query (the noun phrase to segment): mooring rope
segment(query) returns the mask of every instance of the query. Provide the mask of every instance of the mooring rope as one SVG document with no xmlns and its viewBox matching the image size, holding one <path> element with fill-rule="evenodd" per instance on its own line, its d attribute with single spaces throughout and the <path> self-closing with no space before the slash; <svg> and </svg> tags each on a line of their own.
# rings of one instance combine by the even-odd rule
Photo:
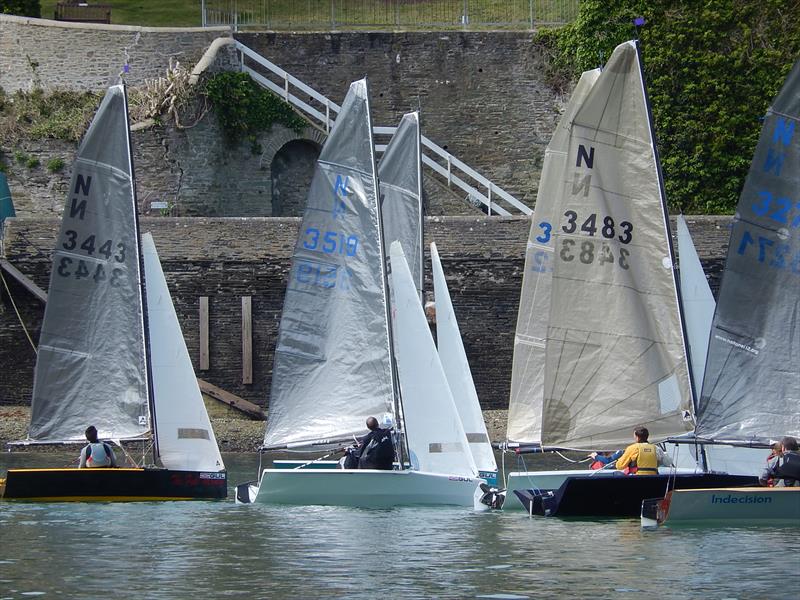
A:
<svg viewBox="0 0 800 600">
<path fill-rule="evenodd" d="M 34 352 L 34 353 L 38 355 L 38 351 L 27 329 L 19 311 L 11 293 L 8 285 L 2 273 L 2 270 L 0 270 L 0 278 L 2 280 L 10 301 L 25 334 Z"/>
</svg>

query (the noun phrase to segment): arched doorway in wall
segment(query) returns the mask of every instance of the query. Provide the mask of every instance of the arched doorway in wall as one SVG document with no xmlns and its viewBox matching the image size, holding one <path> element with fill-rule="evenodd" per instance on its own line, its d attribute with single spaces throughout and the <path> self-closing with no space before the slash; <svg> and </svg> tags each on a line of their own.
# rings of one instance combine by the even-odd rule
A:
<svg viewBox="0 0 800 600">
<path fill-rule="evenodd" d="M 281 217 L 295 217 L 303 215 L 308 193 L 312 179 L 316 162 L 321 149 L 319 145 L 312 141 L 301 139 L 295 139 L 284 144 L 275 154 L 271 162 L 272 216 Z"/>
</svg>

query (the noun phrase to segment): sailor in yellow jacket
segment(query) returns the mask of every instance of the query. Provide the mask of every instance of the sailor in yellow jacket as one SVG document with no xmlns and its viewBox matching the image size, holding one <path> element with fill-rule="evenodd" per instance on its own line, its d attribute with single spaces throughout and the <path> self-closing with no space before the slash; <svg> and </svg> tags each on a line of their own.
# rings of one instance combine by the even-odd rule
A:
<svg viewBox="0 0 800 600">
<path fill-rule="evenodd" d="M 621 457 L 617 460 L 615 466 L 617 470 L 623 470 L 630 467 L 636 467 L 636 475 L 657 475 L 659 459 L 656 446 L 648 442 L 649 434 L 648 428 L 640 427 L 634 431 L 636 442 L 628 446 Z"/>
</svg>

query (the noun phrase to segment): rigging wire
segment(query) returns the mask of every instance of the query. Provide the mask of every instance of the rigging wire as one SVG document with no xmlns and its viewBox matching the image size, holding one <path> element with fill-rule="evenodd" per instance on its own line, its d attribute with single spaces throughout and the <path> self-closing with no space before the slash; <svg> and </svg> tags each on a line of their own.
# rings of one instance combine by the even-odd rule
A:
<svg viewBox="0 0 800 600">
<path fill-rule="evenodd" d="M 0 272 L 0 279 L 1 279 L 8 295 L 10 301 L 25 334 L 34 352 L 34 354 L 38 355 L 38 351 L 27 329 L 12 295 L 7 282 L 1 271 Z"/>
</svg>

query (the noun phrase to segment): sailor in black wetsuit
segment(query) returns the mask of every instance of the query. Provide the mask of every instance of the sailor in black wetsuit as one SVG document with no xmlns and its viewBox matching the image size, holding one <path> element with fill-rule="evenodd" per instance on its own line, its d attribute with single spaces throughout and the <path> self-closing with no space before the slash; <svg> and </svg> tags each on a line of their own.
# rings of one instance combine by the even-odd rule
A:
<svg viewBox="0 0 800 600">
<path fill-rule="evenodd" d="M 759 478 L 761 485 L 767 485 L 770 478 L 774 478 L 776 486 L 795 487 L 800 487 L 800 453 L 798 450 L 798 444 L 796 439 L 787 435 L 781 441 L 783 452 L 782 454 L 771 459 Z"/>
<path fill-rule="evenodd" d="M 366 469 L 392 470 L 395 454 L 391 431 L 388 429 L 381 429 L 375 417 L 369 417 L 366 422 L 367 427 L 370 431 L 360 442 L 357 452 L 359 459 L 358 469 Z"/>
</svg>

